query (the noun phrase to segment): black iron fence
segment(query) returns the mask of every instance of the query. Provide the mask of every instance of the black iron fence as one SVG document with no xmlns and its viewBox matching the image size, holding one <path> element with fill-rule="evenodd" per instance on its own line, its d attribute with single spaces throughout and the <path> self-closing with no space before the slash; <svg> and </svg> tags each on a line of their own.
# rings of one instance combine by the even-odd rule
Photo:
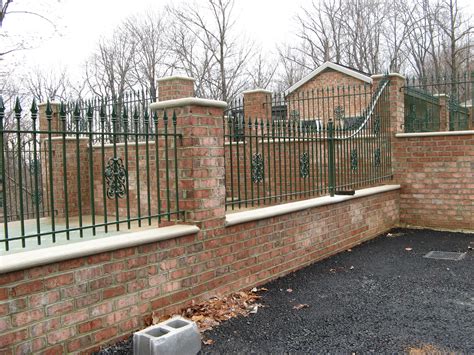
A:
<svg viewBox="0 0 474 355">
<path fill-rule="evenodd" d="M 0 158 L 0 193 L 2 228 L 0 242 L 4 250 L 24 248 L 31 244 L 54 243 L 61 239 L 67 240 L 116 231 L 160 223 L 162 219 L 170 220 L 179 217 L 181 212 L 179 204 L 177 152 L 181 136 L 177 131 L 176 115 L 160 117 L 148 110 L 149 99 L 145 97 L 134 97 L 135 101 L 123 102 L 121 107 L 105 102 L 94 105 L 94 101 L 83 103 L 76 102 L 72 110 L 67 104 L 48 104 L 42 109 L 33 101 L 28 115 L 24 115 L 19 99 L 13 109 L 13 120 L 7 127 L 4 123 L 6 111 L 0 96 L 0 144 L 2 151 Z"/>
<path fill-rule="evenodd" d="M 224 122 L 226 177 L 226 207 L 234 209 L 273 204 L 286 201 L 328 194 L 350 194 L 357 188 L 387 181 L 392 178 L 390 137 L 389 80 L 385 77 L 379 84 L 373 87 L 366 85 L 339 87 L 294 94 L 271 95 L 263 104 L 259 114 L 253 114 L 244 101 L 237 101 L 227 110 Z"/>
</svg>

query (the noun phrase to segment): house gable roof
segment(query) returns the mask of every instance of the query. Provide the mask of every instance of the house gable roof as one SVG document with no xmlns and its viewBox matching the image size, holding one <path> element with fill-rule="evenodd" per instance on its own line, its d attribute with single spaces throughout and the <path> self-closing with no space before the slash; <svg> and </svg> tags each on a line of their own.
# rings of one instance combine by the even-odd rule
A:
<svg viewBox="0 0 474 355">
<path fill-rule="evenodd" d="M 328 61 L 323 64 L 311 72 L 289 88 L 286 93 L 289 94 L 297 89 L 327 69 L 331 69 L 360 80 L 370 84 L 372 83 L 372 78 L 369 76 L 363 74 L 362 72 L 354 70 L 350 68 Z"/>
</svg>

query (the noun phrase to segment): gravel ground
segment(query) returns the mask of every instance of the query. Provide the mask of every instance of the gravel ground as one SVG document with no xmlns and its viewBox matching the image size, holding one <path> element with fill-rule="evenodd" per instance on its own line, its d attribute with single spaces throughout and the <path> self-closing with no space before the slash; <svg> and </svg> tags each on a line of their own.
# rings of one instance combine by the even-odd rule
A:
<svg viewBox="0 0 474 355">
<path fill-rule="evenodd" d="M 268 291 L 263 293 L 262 303 L 265 307 L 259 309 L 257 314 L 229 320 L 213 330 L 205 333 L 205 337 L 214 341 L 212 345 L 203 345 L 202 353 L 270 353 L 295 352 L 300 353 L 399 352 L 420 348 L 469 353 L 474 353 L 474 282 L 471 274 L 474 269 L 474 258 L 471 250 L 462 261 L 448 261 L 423 258 L 431 250 L 464 252 L 474 245 L 474 234 L 451 233 L 426 230 L 395 229 L 390 236 L 384 235 L 353 249 L 317 263 L 265 285 Z M 114 346 L 117 352 L 104 352 L 101 354 L 128 354 L 126 348 Z M 294 309 L 299 305 L 309 305 L 300 309 Z"/>
</svg>

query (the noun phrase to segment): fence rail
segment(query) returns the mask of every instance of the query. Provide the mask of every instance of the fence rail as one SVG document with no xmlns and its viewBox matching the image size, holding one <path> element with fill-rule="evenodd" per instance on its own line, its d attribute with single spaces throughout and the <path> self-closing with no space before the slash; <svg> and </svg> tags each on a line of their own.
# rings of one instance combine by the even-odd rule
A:
<svg viewBox="0 0 474 355">
<path fill-rule="evenodd" d="M 2 151 L 0 158 L 2 232 L 0 236 L 0 243 L 5 250 L 24 248 L 31 244 L 56 243 L 59 239 L 67 240 L 160 223 L 162 219 L 179 218 L 181 212 L 179 204 L 177 151 L 182 137 L 177 131 L 177 116 L 159 118 L 148 110 L 148 99 L 124 103 L 119 111 L 117 105 L 94 105 L 89 101 L 85 107 L 76 102 L 73 110 L 68 110 L 66 104 L 48 104 L 42 112 L 33 100 L 29 115 L 23 115 L 19 99 L 14 107 L 14 124 L 4 125 L 5 109 L 0 96 L 0 144 Z"/>
<path fill-rule="evenodd" d="M 372 88 L 366 85 L 336 88 L 289 96 L 282 100 L 283 95 L 272 96 L 271 100 L 264 103 L 266 107 L 261 117 L 247 117 L 245 111 L 245 103 L 234 104 L 226 113 L 224 127 L 226 174 L 226 207 L 231 209 L 273 204 L 298 199 L 328 194 L 351 193 L 354 189 L 388 180 L 392 175 L 391 167 L 389 99 L 388 90 L 389 80 L 385 77 L 377 87 Z"/>
<path fill-rule="evenodd" d="M 474 72 L 454 75 L 444 75 L 440 77 L 431 76 L 407 78 L 404 88 L 403 86 L 405 99 L 405 117 L 404 128 L 405 132 L 422 132 L 445 131 L 466 130 L 474 127 L 474 113 L 472 104 L 474 100 Z"/>
</svg>

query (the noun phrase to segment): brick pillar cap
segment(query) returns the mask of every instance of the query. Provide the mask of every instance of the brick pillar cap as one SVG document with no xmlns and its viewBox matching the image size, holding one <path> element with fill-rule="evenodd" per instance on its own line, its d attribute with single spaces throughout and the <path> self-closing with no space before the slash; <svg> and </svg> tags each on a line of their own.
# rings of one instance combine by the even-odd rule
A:
<svg viewBox="0 0 474 355">
<path fill-rule="evenodd" d="M 403 75 L 398 73 L 390 73 L 386 74 L 375 74 L 370 77 L 373 79 L 380 79 L 386 76 L 387 74 L 390 77 L 397 77 L 402 79 L 404 80 L 407 78 Z"/>
<path fill-rule="evenodd" d="M 168 76 L 170 77 L 165 77 L 157 79 L 157 82 L 167 81 L 176 80 L 182 80 L 195 81 L 195 79 L 190 77 L 184 76 Z"/>
<path fill-rule="evenodd" d="M 150 109 L 153 111 L 170 108 L 180 107 L 187 106 L 196 106 L 213 107 L 225 109 L 227 107 L 227 103 L 223 101 L 190 97 L 188 98 L 184 98 L 157 102 L 150 104 Z"/>
<path fill-rule="evenodd" d="M 244 96 L 245 94 L 262 93 L 271 94 L 272 92 L 272 91 L 260 88 L 257 88 L 255 89 L 243 91 Z"/>
</svg>

